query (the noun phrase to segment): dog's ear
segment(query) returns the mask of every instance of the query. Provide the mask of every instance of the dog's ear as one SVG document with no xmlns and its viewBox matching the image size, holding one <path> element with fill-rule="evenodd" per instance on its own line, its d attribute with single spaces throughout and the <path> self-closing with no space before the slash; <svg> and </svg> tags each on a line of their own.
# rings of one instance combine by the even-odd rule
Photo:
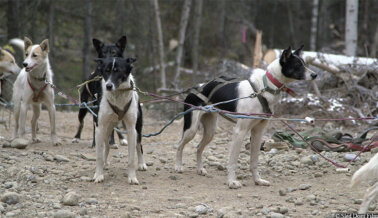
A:
<svg viewBox="0 0 378 218">
<path fill-rule="evenodd" d="M 292 54 L 291 46 L 288 47 L 288 48 L 283 51 L 281 56 L 280 58 L 280 62 L 282 63 L 286 63 L 288 59 L 289 59 Z"/>
<path fill-rule="evenodd" d="M 132 64 L 132 63 L 136 62 L 137 59 L 135 58 L 127 58 L 126 61 L 128 64 Z"/>
<path fill-rule="evenodd" d="M 304 47 L 303 43 L 297 50 L 295 50 L 294 54 L 298 56 L 301 56 L 303 47 Z"/>
<path fill-rule="evenodd" d="M 46 39 L 41 42 L 40 46 L 42 50 L 43 51 L 48 53 L 49 51 L 49 41 L 50 40 Z"/>
<path fill-rule="evenodd" d="M 98 53 L 100 53 L 101 50 L 104 45 L 104 43 L 99 40 L 95 38 L 93 38 L 92 41 L 95 48 Z"/>
<path fill-rule="evenodd" d="M 122 52 L 123 52 L 126 46 L 127 42 L 127 38 L 126 36 L 122 36 L 116 43 L 115 45 L 119 48 L 120 48 Z"/>
<path fill-rule="evenodd" d="M 24 37 L 24 50 L 26 51 L 29 47 L 33 45 L 32 41 L 27 37 Z"/>
</svg>

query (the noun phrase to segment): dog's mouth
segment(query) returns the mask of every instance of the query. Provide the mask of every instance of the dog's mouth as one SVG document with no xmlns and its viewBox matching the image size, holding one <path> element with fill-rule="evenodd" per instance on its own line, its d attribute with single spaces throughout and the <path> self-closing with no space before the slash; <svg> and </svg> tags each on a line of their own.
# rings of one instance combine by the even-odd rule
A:
<svg viewBox="0 0 378 218">
<path fill-rule="evenodd" d="M 27 67 L 25 68 L 26 72 L 30 72 L 38 65 L 36 64 L 30 67 Z"/>
</svg>

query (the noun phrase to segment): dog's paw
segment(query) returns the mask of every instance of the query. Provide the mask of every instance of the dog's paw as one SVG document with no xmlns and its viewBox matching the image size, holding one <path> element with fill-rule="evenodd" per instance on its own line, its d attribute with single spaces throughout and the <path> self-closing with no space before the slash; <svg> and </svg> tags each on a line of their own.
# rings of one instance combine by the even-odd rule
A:
<svg viewBox="0 0 378 218">
<path fill-rule="evenodd" d="M 127 139 L 124 139 L 120 140 L 120 145 L 123 146 L 127 146 L 128 144 L 128 143 Z"/>
<path fill-rule="evenodd" d="M 257 179 L 259 180 L 255 180 L 255 184 L 258 185 L 266 186 L 270 186 L 270 182 L 266 180 L 262 179 Z"/>
<path fill-rule="evenodd" d="M 110 161 L 106 161 L 105 163 L 104 161 L 104 169 L 107 170 L 108 170 L 108 169 L 110 165 Z"/>
<path fill-rule="evenodd" d="M 133 178 L 129 177 L 128 179 L 128 183 L 132 185 L 139 185 L 139 182 L 136 177 L 131 177 Z"/>
<path fill-rule="evenodd" d="M 93 178 L 94 183 L 100 183 L 104 181 L 104 175 L 102 175 L 104 174 L 100 175 L 96 173 L 95 174 Z"/>
<path fill-rule="evenodd" d="M 73 138 L 71 142 L 74 143 L 79 143 L 79 138 Z"/>
<path fill-rule="evenodd" d="M 230 189 L 238 189 L 242 187 L 240 186 L 242 186 L 240 182 L 236 180 L 229 182 L 228 185 Z"/>
<path fill-rule="evenodd" d="M 138 170 L 141 171 L 146 171 L 147 169 L 147 165 L 144 163 L 140 164 L 138 164 Z"/>
<path fill-rule="evenodd" d="M 198 169 L 197 172 L 199 175 L 206 176 L 207 174 L 207 173 L 206 169 L 202 167 L 203 168 Z"/>
<path fill-rule="evenodd" d="M 38 143 L 39 143 L 42 141 L 38 138 L 33 138 L 32 141 L 33 144 Z"/>
<path fill-rule="evenodd" d="M 175 167 L 175 171 L 178 173 L 183 173 L 184 169 L 183 165 L 176 165 Z"/>
</svg>

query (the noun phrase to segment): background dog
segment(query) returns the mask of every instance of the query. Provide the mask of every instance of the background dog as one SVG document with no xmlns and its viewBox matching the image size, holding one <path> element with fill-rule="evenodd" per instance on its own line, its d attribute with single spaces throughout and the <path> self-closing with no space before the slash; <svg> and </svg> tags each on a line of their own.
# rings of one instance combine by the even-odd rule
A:
<svg viewBox="0 0 378 218">
<path fill-rule="evenodd" d="M 123 57 L 123 53 L 125 49 L 127 42 L 127 36 L 123 36 L 114 44 L 105 44 L 101 41 L 97 39 L 93 38 L 93 44 L 95 48 L 99 58 L 116 57 Z M 99 107 L 92 109 L 94 113 L 98 114 L 100 104 L 102 95 L 102 91 L 101 80 L 97 80 L 88 83 L 82 90 L 80 94 L 80 99 L 81 103 L 86 102 L 92 101 L 98 99 L 92 104 Z M 80 108 L 78 114 L 79 126 L 77 131 L 72 142 L 76 143 L 79 141 L 84 124 L 84 119 L 88 111 L 87 108 Z M 98 120 L 96 116 L 93 116 L 93 134 L 92 147 L 96 146 L 95 145 L 95 129 L 98 124 Z M 98 76 L 101 76 L 100 70 L 96 68 L 95 72 L 87 79 L 91 80 Z M 120 140 L 120 144 L 125 145 L 127 144 L 127 140 L 123 136 L 121 133 L 117 132 Z M 109 141 L 110 146 L 115 144 L 114 137 L 114 129 L 109 137 L 110 143 Z"/>
<path fill-rule="evenodd" d="M 278 101 L 280 96 L 279 93 L 282 89 L 287 90 L 285 84 L 298 80 L 310 80 L 315 79 L 317 75 L 308 71 L 303 60 L 300 55 L 303 45 L 293 53 L 290 47 L 282 52 L 281 57 L 273 62 L 267 67 L 267 71 L 260 69 L 255 69 L 248 80 L 236 81 L 232 78 L 222 77 L 218 80 L 212 81 L 200 87 L 200 89 L 190 94 L 186 97 L 185 102 L 196 106 L 222 102 L 242 97 L 246 97 L 255 92 L 252 85 L 256 86 L 257 91 L 266 90 L 260 95 L 265 99 L 267 106 L 263 106 L 257 98 L 248 98 L 221 104 L 217 106 L 217 108 L 233 112 L 248 113 L 266 113 L 264 107 L 272 108 Z M 242 142 L 245 136 L 249 133 L 251 134 L 250 159 L 250 166 L 255 184 L 260 185 L 269 185 L 270 183 L 260 177 L 258 170 L 258 159 L 262 136 L 268 123 L 268 120 L 244 119 L 238 119 L 234 131 L 229 151 L 228 159 L 228 184 L 229 188 L 241 188 L 241 183 L 236 178 L 235 171 L 237 167 L 237 162 Z M 195 111 L 185 114 L 183 132 L 182 138 L 177 146 L 176 161 L 175 171 L 179 172 L 183 172 L 182 154 L 185 145 L 194 138 L 201 122 L 204 130 L 203 137 L 197 147 L 197 173 L 202 176 L 207 174 L 202 162 L 202 153 L 205 147 L 212 139 L 215 133 L 217 118 L 216 113 L 205 113 L 201 111 Z M 189 110 L 190 106 L 184 105 L 184 111 Z M 279 88 L 277 87 L 277 81 L 283 86 Z M 264 77 L 269 77 L 269 79 L 265 78 L 266 82 L 264 82 Z"/>
<path fill-rule="evenodd" d="M 29 105 L 31 105 L 33 110 L 33 115 L 31 123 L 32 129 L 32 138 L 33 142 L 39 142 L 40 140 L 36 137 L 37 121 L 39 117 L 41 109 L 41 103 L 45 104 L 49 113 L 51 132 L 51 139 L 54 146 L 59 144 L 56 133 L 55 120 L 54 89 L 46 83 L 53 83 L 53 73 L 51 69 L 48 56 L 49 50 L 49 44 L 48 39 L 43 40 L 41 44 L 33 45 L 32 41 L 29 38 L 25 37 L 24 42 L 25 59 L 23 63 L 24 68 L 21 71 L 14 84 L 13 91 L 14 112 L 15 126 L 13 138 L 19 137 L 23 138 L 25 133 L 25 126 L 26 116 Z"/>
<path fill-rule="evenodd" d="M 378 193 L 378 180 L 377 182 L 378 176 L 378 153 L 376 154 L 375 154 L 373 158 L 371 158 L 369 162 L 356 171 L 353 176 L 351 182 L 351 186 L 354 187 L 364 182 L 374 181 L 375 183 L 371 187 L 367 189 L 366 193 L 365 193 L 363 201 L 361 205 L 358 214 L 362 214 L 366 213 L 371 202 L 377 197 Z"/>
<path fill-rule="evenodd" d="M 101 100 L 99 114 L 98 127 L 96 130 L 96 171 L 93 179 L 95 183 L 104 181 L 104 174 L 103 172 L 104 166 L 107 162 L 109 151 L 108 137 L 116 124 L 122 119 L 126 124 L 128 134 L 128 182 L 131 184 L 139 184 L 139 183 L 136 177 L 135 166 L 135 149 L 137 150 L 138 158 L 138 170 L 146 170 L 147 166 L 144 162 L 141 142 L 142 134 L 142 111 L 139 101 L 139 97 L 136 91 L 134 91 L 135 82 L 131 73 L 132 69 L 132 64 L 136 60 L 132 58 L 107 58 L 105 59 L 96 59 L 103 78 L 102 81 L 103 97 Z"/>
</svg>

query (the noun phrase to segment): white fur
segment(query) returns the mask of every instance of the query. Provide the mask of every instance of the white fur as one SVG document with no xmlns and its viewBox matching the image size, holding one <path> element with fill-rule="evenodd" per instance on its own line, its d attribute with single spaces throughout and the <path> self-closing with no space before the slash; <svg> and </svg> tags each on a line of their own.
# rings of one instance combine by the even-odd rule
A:
<svg viewBox="0 0 378 218">
<path fill-rule="evenodd" d="M 136 91 L 129 91 L 121 90 L 131 86 L 130 81 L 134 79 L 131 74 L 127 81 L 121 84 L 117 89 L 110 91 L 106 90 L 106 85 L 109 81 L 102 80 L 102 84 L 103 96 L 100 105 L 98 124 L 99 124 L 96 130 L 96 171 L 93 179 L 95 183 L 102 182 L 104 179 L 104 174 L 103 170 L 105 165 L 108 164 L 107 160 L 109 152 L 109 141 L 107 140 L 112 130 L 116 125 L 119 122 L 118 117 L 113 111 L 108 102 L 122 110 L 127 103 L 131 100 L 133 100 L 127 112 L 123 118 L 128 132 L 128 156 L 129 154 L 128 163 L 128 182 L 131 184 L 139 184 L 136 176 L 135 167 L 135 149 L 138 156 L 138 170 L 146 170 L 147 167 L 144 161 L 140 143 L 137 143 L 137 133 L 135 127 L 138 114 L 138 96 Z"/>
<path fill-rule="evenodd" d="M 351 186 L 354 187 L 362 183 L 362 182 L 377 181 L 375 183 L 375 184 L 369 188 L 367 190 L 364 196 L 364 199 L 361 205 L 359 210 L 359 214 L 363 214 L 366 213 L 371 202 L 377 197 L 378 193 L 378 180 L 377 182 L 378 176 L 378 153 L 372 158 L 371 158 L 369 162 L 363 166 L 357 171 L 354 174 L 351 181 Z"/>
<path fill-rule="evenodd" d="M 54 146 L 59 144 L 56 133 L 55 118 L 54 91 L 49 84 L 44 90 L 41 94 L 38 101 L 34 102 L 32 99 L 34 94 L 32 89 L 27 81 L 28 77 L 30 82 L 35 89 L 39 90 L 45 85 L 45 81 L 41 81 L 33 79 L 33 77 L 42 77 L 45 72 L 46 74 L 46 80 L 52 83 L 53 72 L 50 67 L 48 56 L 46 54 L 46 58 L 41 61 L 37 62 L 35 60 L 31 61 L 32 52 L 30 52 L 29 56 L 24 60 L 30 62 L 28 63 L 38 64 L 38 67 L 35 67 L 32 71 L 28 72 L 23 68 L 17 78 L 14 84 L 13 91 L 14 112 L 15 126 L 13 137 L 14 138 L 20 137 L 23 138 L 25 134 L 25 126 L 27 110 L 30 104 L 33 110 L 33 115 L 31 123 L 32 127 L 32 139 L 35 143 L 40 141 L 36 136 L 37 120 L 39 117 L 41 109 L 41 103 L 45 104 L 49 113 L 51 132 L 51 139 Z M 32 51 L 39 46 L 40 45 L 33 45 Z"/>
<path fill-rule="evenodd" d="M 258 159 L 261 143 L 261 139 L 268 123 L 268 120 L 244 119 L 238 119 L 235 127 L 230 146 L 228 157 L 228 184 L 229 188 L 240 188 L 241 184 L 236 178 L 235 172 L 237 167 L 237 162 L 243 140 L 250 132 L 251 138 L 250 155 L 250 169 L 252 173 L 255 184 L 260 185 L 270 185 L 270 183 L 260 177 L 258 170 Z M 215 132 L 217 120 L 217 115 L 213 113 L 206 113 L 199 111 L 193 111 L 192 116 L 192 122 L 190 128 L 184 131 L 182 138 L 176 147 L 177 147 L 175 170 L 178 172 L 183 172 L 182 156 L 184 147 L 187 143 L 193 139 L 198 129 L 199 124 L 202 123 L 204 131 L 203 137 L 197 148 L 197 172 L 201 175 L 206 175 L 207 172 L 203 166 L 202 159 L 202 153 L 205 147 L 212 139 Z M 242 113 L 263 113 L 263 109 L 257 98 L 246 98 L 238 101 L 236 111 Z M 286 78 L 282 73 L 278 58 L 268 66 L 268 70 L 272 73 L 275 78 L 284 84 L 294 81 L 293 79 Z M 262 78 L 266 71 L 262 69 L 255 69 L 249 79 L 257 86 L 258 90 L 260 90 L 264 87 Z M 247 81 L 241 81 L 237 87 L 239 95 L 238 97 L 243 97 L 248 96 L 254 92 L 249 82 Z M 280 97 L 279 95 L 273 95 L 264 91 L 263 96 L 267 99 L 270 109 L 272 110 Z M 268 80 L 268 86 L 273 89 L 277 89 L 277 87 Z M 306 78 L 310 78 L 308 75 Z"/>
</svg>

